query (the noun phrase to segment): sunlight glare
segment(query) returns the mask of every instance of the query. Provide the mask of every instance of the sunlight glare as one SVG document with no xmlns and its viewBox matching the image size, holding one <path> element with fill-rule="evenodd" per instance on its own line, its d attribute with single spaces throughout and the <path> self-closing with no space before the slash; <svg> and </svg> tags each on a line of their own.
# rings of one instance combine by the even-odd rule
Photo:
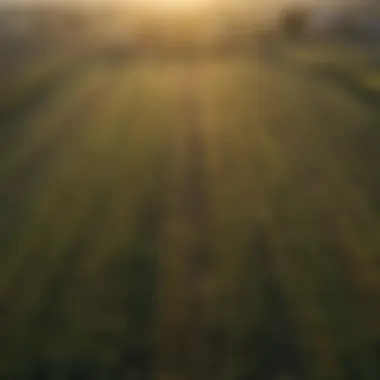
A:
<svg viewBox="0 0 380 380">
<path fill-rule="evenodd" d="M 210 4 L 211 0 L 127 0 L 129 3 L 131 5 L 142 10 L 150 11 L 171 12 L 173 11 L 178 12 L 200 11 L 207 7 Z"/>
</svg>

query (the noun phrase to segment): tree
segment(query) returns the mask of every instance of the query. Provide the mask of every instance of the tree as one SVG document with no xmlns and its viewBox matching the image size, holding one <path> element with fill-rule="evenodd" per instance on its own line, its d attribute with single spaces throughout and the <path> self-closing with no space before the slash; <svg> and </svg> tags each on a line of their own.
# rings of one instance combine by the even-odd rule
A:
<svg viewBox="0 0 380 380">
<path fill-rule="evenodd" d="M 306 33 L 309 21 L 309 15 L 308 11 L 305 7 L 297 6 L 292 6 L 294 7 L 284 9 L 280 17 L 280 26 L 279 24 L 280 29 L 284 34 L 284 35 L 293 39 L 297 39 L 301 37 Z"/>
</svg>

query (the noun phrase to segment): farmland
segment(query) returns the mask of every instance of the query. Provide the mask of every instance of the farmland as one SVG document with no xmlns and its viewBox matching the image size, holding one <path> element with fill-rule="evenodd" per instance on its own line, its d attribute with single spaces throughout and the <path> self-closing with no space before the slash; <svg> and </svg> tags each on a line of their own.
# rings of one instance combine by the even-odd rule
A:
<svg viewBox="0 0 380 380">
<path fill-rule="evenodd" d="M 113 58 L 102 55 L 58 55 L 33 57 L 20 67 L 7 70 L 0 91 L 0 379 L 156 379 L 162 380 L 341 379 L 378 379 L 380 347 L 380 185 L 378 165 L 380 158 L 380 112 L 375 102 L 330 78 L 311 75 L 297 66 L 250 52 L 245 55 L 184 59 Z"/>
</svg>

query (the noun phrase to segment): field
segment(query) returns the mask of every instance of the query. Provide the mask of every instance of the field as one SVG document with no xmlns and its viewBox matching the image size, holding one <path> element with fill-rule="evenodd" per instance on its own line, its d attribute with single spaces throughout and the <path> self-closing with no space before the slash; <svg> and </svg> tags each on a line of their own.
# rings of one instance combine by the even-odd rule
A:
<svg viewBox="0 0 380 380">
<path fill-rule="evenodd" d="M 378 104 L 380 97 L 380 58 L 377 47 L 370 45 L 361 45 L 350 43 L 345 43 L 333 42 L 329 43 L 321 42 L 289 46 L 285 51 L 284 57 L 298 68 L 321 77 L 327 77 L 331 80 L 335 81 L 349 91 L 354 92 L 372 102 Z"/>
<path fill-rule="evenodd" d="M 251 380 L 379 379 L 380 369 L 380 129 L 380 111 L 375 101 L 327 77 L 314 76 L 292 64 L 276 61 L 255 53 L 215 58 L 159 59 L 109 59 L 105 56 L 84 57 L 34 57 L 26 67 L 10 70 L 2 80 L 0 99 L 0 379 Z"/>
</svg>

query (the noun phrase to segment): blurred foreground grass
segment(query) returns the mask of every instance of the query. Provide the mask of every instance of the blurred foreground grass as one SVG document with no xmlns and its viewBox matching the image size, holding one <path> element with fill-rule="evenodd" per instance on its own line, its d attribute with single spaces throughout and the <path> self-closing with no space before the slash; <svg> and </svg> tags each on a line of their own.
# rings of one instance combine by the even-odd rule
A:
<svg viewBox="0 0 380 380">
<path fill-rule="evenodd" d="M 3 91 L 0 164 L 0 377 L 6 379 L 223 379 L 227 380 L 274 379 L 378 379 L 380 347 L 380 181 L 377 168 L 380 157 L 380 110 L 328 79 L 323 81 L 280 65 L 269 65 L 258 56 L 189 61 L 151 59 L 112 61 L 97 57 L 79 64 L 67 72 L 68 62 L 41 64 L 15 81 L 18 97 L 11 98 Z M 295 53 L 300 61 L 332 61 L 331 53 Z M 57 81 L 43 95 L 38 91 L 53 73 Z M 21 98 L 33 99 L 29 106 Z"/>
</svg>

